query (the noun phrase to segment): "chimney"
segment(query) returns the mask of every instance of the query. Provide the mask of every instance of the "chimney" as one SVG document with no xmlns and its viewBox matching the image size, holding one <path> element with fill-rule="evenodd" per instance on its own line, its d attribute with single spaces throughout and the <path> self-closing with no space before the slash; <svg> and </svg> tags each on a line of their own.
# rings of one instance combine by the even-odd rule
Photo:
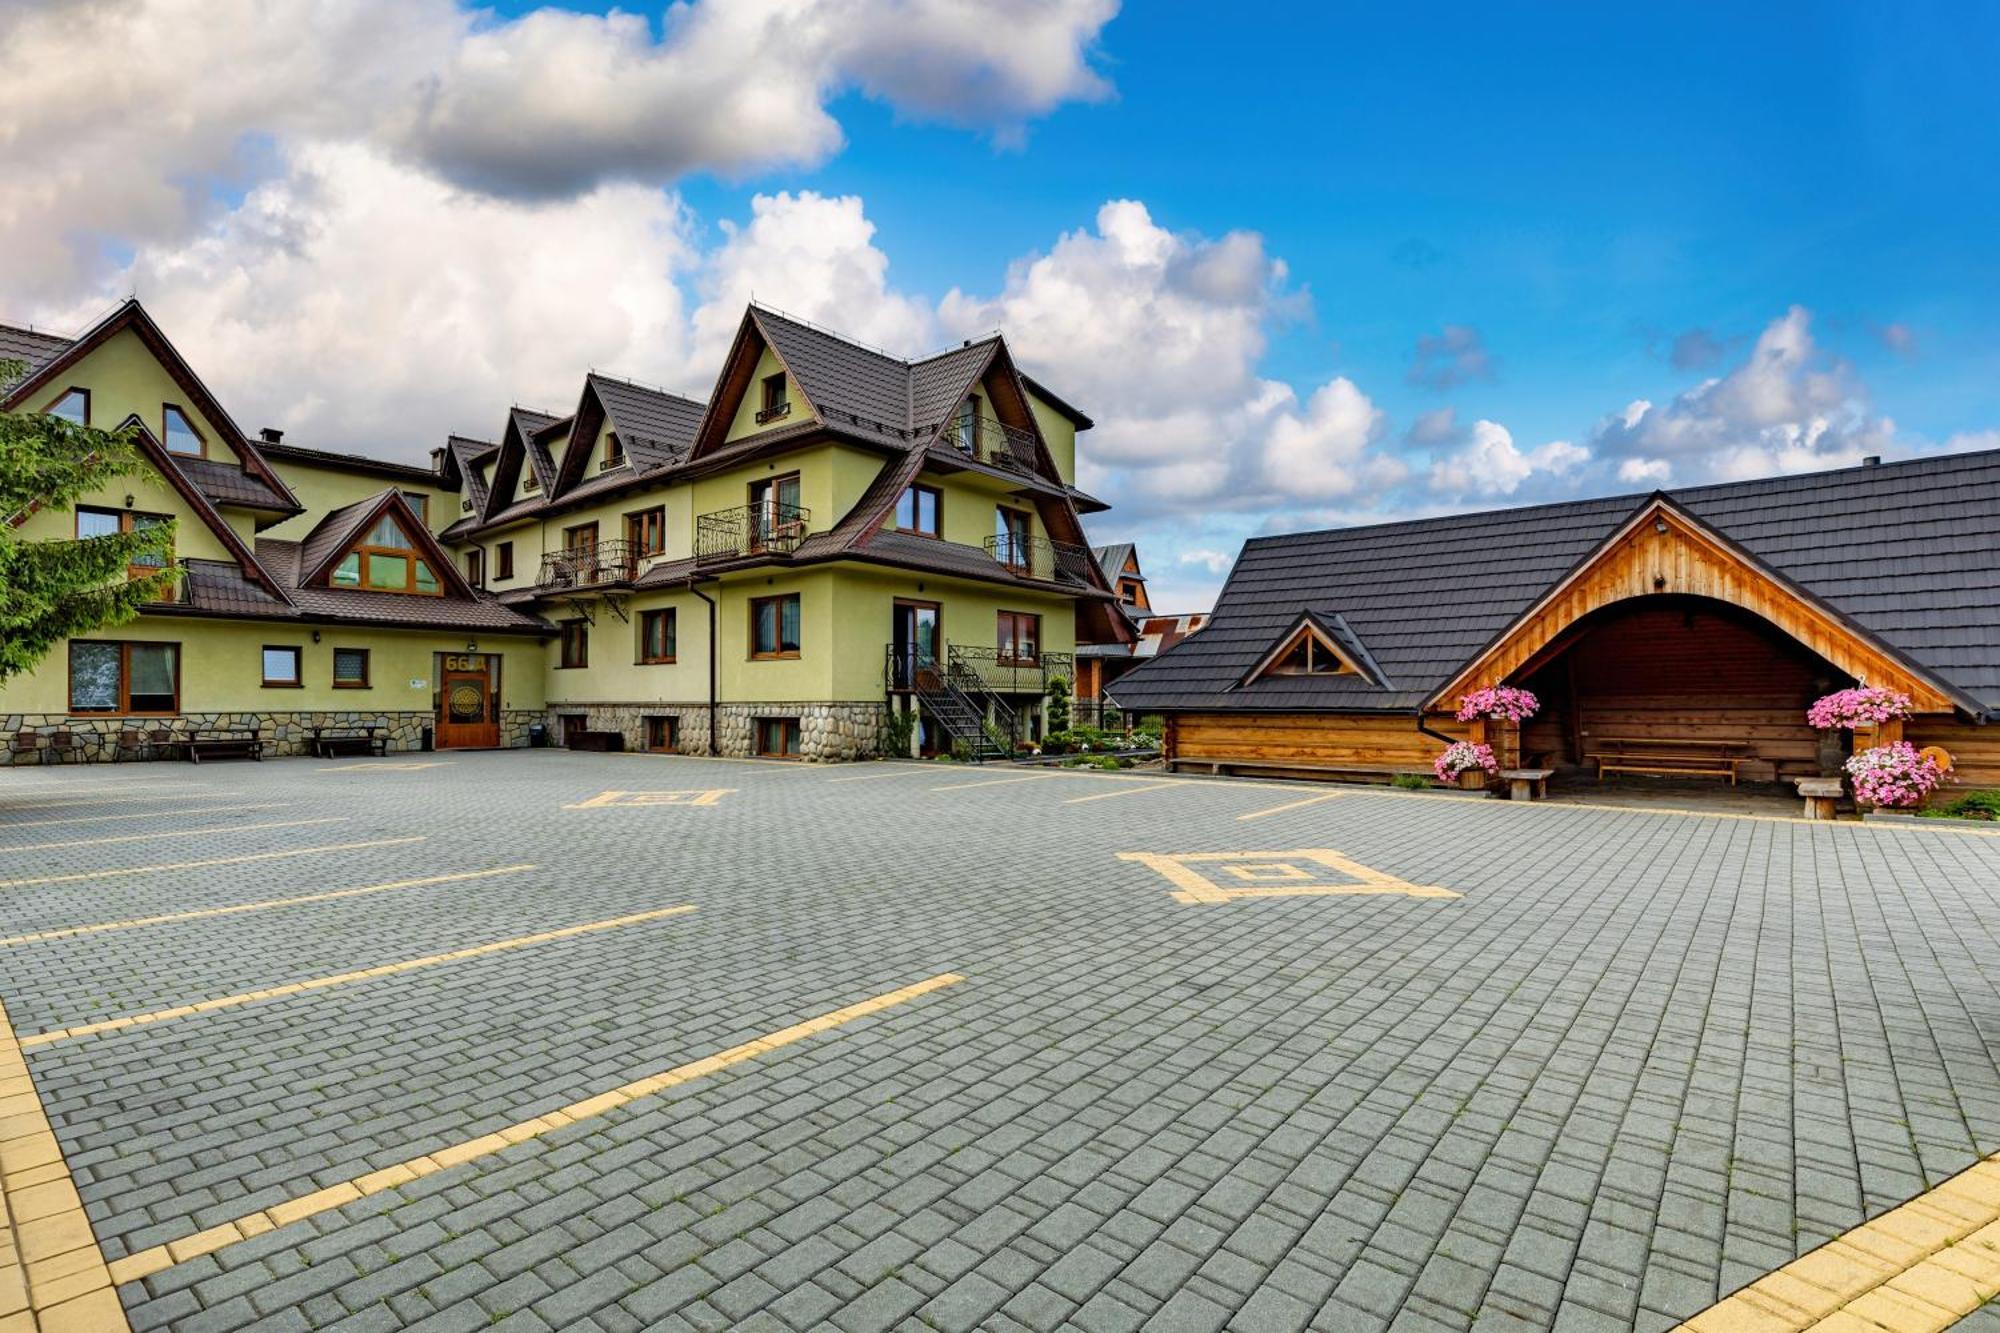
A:
<svg viewBox="0 0 2000 1333">
<path fill-rule="evenodd" d="M 446 451 L 442 446 L 430 450 L 431 466 L 433 471 L 442 473 Z"/>
<path fill-rule="evenodd" d="M 1880 465 L 1882 458 L 1878 455 L 1865 456 L 1861 461 L 1862 466 L 1867 467 L 1872 467 Z"/>
<path fill-rule="evenodd" d="M 280 429 L 266 426 L 261 428 L 259 434 L 263 443 L 275 445 L 281 443 L 284 432 Z"/>
</svg>

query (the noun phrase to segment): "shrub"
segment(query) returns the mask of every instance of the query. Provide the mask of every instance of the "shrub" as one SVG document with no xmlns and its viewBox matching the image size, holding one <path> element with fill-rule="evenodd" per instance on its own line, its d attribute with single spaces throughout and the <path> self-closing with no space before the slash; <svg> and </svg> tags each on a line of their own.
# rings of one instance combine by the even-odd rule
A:
<svg viewBox="0 0 2000 1333">
<path fill-rule="evenodd" d="M 886 708 L 881 734 L 880 751 L 887 756 L 897 758 L 909 758 L 916 716 L 914 710 Z"/>
<path fill-rule="evenodd" d="M 1044 718 L 1047 729 L 1056 732 L 1067 731 L 1071 724 L 1070 683 L 1066 678 L 1058 675 L 1050 677 L 1045 686 Z"/>
<path fill-rule="evenodd" d="M 1041 743 L 1041 753 L 1049 755 L 1058 755 L 1072 753 L 1076 744 L 1073 734 L 1066 730 L 1052 730 L 1045 734 Z"/>
<path fill-rule="evenodd" d="M 1454 782 L 1461 773 L 1481 768 L 1488 773 L 1497 772 L 1497 760 L 1490 745 L 1467 742 L 1455 742 L 1447 747 L 1434 763 L 1434 771 L 1439 781 Z"/>
<path fill-rule="evenodd" d="M 1945 804 L 1927 808 L 1920 813 L 1928 817 L 1967 819 L 1989 821 L 2000 820 L 2000 790 L 1980 790 L 1964 794 Z"/>
<path fill-rule="evenodd" d="M 1417 774 L 1400 773 L 1393 776 L 1389 782 L 1392 787 L 1407 790 L 1426 790 L 1432 785 L 1430 781 Z"/>
<path fill-rule="evenodd" d="M 1874 747 L 1857 753 L 1846 762 L 1846 771 L 1851 775 L 1857 800 L 1880 807 L 1895 809 L 1914 807 L 1943 782 L 1943 772 L 1934 761 L 1906 741 Z"/>
<path fill-rule="evenodd" d="M 1093 762 L 1095 767 L 1102 770 L 1116 770 L 1131 766 L 1130 761 L 1111 755 L 1098 756 Z"/>
<path fill-rule="evenodd" d="M 1908 717 L 1912 711 L 1909 695 L 1879 687 L 1862 686 L 1829 694 L 1815 701 L 1806 712 L 1809 724 L 1820 729 L 1853 729 Z"/>
</svg>

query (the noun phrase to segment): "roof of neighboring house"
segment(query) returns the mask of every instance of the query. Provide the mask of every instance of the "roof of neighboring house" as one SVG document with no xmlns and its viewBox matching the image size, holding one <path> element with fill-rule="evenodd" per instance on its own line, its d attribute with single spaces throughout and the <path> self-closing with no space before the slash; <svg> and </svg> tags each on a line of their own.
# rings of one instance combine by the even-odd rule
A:
<svg viewBox="0 0 2000 1333">
<path fill-rule="evenodd" d="M 435 486 L 442 484 L 438 471 L 431 466 L 401 463 L 359 455 L 311 448 L 265 439 L 258 444 L 259 450 L 267 457 L 417 484 Z"/>
<path fill-rule="evenodd" d="M 72 341 L 67 337 L 32 329 L 0 324 L 0 361 L 18 361 L 23 363 L 28 373 L 69 347 Z"/>
<path fill-rule="evenodd" d="M 1254 539 L 1245 544 L 1205 628 L 1118 680 L 1112 691 L 1123 707 L 1146 710 L 1415 710 L 1476 657 L 1549 589 L 1588 558 L 1654 495 L 1629 495 Z M 2000 711 L 2000 598 L 1993 595 L 2000 562 L 2000 450 L 1672 490 L 1666 499 L 1863 632 L 1991 711 Z M 1386 687 L 1357 677 L 1271 676 L 1237 688 L 1237 682 L 1305 612 L 1340 618 L 1387 679 Z"/>
</svg>

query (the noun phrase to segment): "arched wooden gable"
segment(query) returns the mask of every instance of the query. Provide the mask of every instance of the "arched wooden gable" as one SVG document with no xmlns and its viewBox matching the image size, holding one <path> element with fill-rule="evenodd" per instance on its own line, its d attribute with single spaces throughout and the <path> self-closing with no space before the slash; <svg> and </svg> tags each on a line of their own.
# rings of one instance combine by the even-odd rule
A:
<svg viewBox="0 0 2000 1333">
<path fill-rule="evenodd" d="M 1481 686 L 1510 680 L 1570 626 L 1594 611 L 1617 602 L 1663 593 L 1708 597 L 1750 611 L 1854 678 L 1908 693 L 1917 712 L 1951 712 L 1958 702 L 1921 670 L 1871 641 L 1664 497 L 1645 506 L 1589 558 L 1556 585 L 1430 699 L 1428 708 L 1455 707 L 1459 696 Z"/>
</svg>

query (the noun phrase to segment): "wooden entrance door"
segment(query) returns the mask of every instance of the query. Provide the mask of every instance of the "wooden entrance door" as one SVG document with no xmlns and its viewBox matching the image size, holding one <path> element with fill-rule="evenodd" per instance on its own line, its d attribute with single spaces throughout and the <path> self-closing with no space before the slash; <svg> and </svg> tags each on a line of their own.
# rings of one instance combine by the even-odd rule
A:
<svg viewBox="0 0 2000 1333">
<path fill-rule="evenodd" d="M 498 747 L 499 742 L 497 662 L 484 654 L 452 654 L 438 657 L 439 683 L 435 744 L 438 749 Z"/>
</svg>

